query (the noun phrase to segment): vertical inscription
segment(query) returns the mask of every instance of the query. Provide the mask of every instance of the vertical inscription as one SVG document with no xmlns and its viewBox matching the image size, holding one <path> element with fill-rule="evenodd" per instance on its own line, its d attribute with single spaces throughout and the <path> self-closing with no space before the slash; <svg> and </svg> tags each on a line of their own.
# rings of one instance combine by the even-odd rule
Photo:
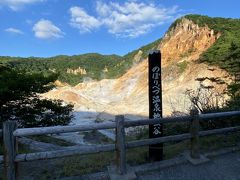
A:
<svg viewBox="0 0 240 180">
<path fill-rule="evenodd" d="M 161 118 L 162 116 L 162 95 L 161 74 L 161 55 L 160 51 L 153 51 L 149 53 L 148 61 L 149 63 L 149 118 L 152 119 Z M 149 156 L 150 160 L 157 161 L 162 160 L 163 158 L 163 145 L 162 143 L 160 144 L 150 145 L 149 148 Z M 161 137 L 163 134 L 163 128 L 160 122 L 158 123 L 160 124 L 150 125 L 149 126 L 149 138 L 154 138 Z"/>
</svg>

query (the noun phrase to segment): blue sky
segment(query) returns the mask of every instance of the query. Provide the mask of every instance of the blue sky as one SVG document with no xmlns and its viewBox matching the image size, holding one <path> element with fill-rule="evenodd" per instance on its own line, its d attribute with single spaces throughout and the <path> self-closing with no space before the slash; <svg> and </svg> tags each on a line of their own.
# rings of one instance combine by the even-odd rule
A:
<svg viewBox="0 0 240 180">
<path fill-rule="evenodd" d="M 62 54 L 67 55 L 73 55 L 94 52 L 105 54 L 114 54 L 123 55 L 155 40 L 163 36 L 163 35 L 174 20 L 179 17 L 186 14 L 199 14 L 217 17 L 240 18 L 240 14 L 239 10 L 240 4 L 239 0 L 164 0 L 95 0 L 0 0 L 0 56 L 16 56 L 27 57 L 31 56 L 46 57 L 58 55 Z"/>
</svg>

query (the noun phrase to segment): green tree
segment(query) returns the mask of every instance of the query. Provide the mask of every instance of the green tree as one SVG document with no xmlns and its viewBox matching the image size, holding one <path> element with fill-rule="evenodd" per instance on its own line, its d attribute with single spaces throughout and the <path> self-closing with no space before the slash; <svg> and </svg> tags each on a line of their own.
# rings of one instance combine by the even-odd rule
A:
<svg viewBox="0 0 240 180">
<path fill-rule="evenodd" d="M 230 100 L 227 103 L 227 107 L 231 110 L 240 110 L 240 81 L 239 80 L 232 83 L 228 86 L 228 95 L 230 96 Z"/>
<path fill-rule="evenodd" d="M 206 78 L 203 78 L 197 81 L 200 81 L 200 86 L 197 90 L 194 90 L 190 89 L 186 91 L 186 94 L 192 105 L 194 107 L 202 114 L 219 112 L 225 111 L 240 110 L 240 82 L 238 81 L 233 82 L 226 88 L 225 92 L 219 93 L 215 87 L 213 86 L 208 86 L 206 87 L 201 84 L 201 81 L 205 79 Z M 240 124 L 239 119 L 235 117 L 232 117 L 227 119 L 223 118 L 218 118 L 221 119 L 217 121 L 213 120 L 201 121 L 200 123 L 202 128 L 204 129 L 223 128 L 229 126 L 235 126 Z M 227 99 L 226 99 L 226 95 L 227 95 L 231 98 Z M 216 81 L 216 79 L 213 80 Z"/>
<path fill-rule="evenodd" d="M 46 76 L 40 73 L 33 73 L 33 74 L 13 69 L 5 65 L 0 65 L 0 121 L 11 120 L 18 120 L 18 127 L 28 127 L 61 125 L 65 125 L 70 122 L 72 117 L 71 112 L 73 109 L 73 105 L 64 105 L 62 101 L 58 100 L 51 100 L 40 98 L 39 93 L 43 93 L 48 91 L 53 88 L 52 82 L 58 78 L 57 74 L 53 74 Z"/>
</svg>

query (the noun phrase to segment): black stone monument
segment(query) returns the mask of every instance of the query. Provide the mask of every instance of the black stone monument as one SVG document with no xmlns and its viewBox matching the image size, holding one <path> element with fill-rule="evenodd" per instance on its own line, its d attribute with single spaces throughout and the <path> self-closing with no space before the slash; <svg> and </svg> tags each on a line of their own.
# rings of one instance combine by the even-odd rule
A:
<svg viewBox="0 0 240 180">
<path fill-rule="evenodd" d="M 148 60 L 149 66 L 149 74 L 148 72 L 149 78 L 149 118 L 152 119 L 161 118 L 162 116 L 162 94 L 161 73 L 161 54 L 159 50 L 154 50 L 156 51 L 151 51 L 149 54 Z M 150 145 L 149 148 L 149 159 L 152 161 L 159 161 L 163 159 L 163 145 L 161 142 L 160 144 Z M 163 127 L 159 120 L 159 124 L 151 125 L 149 125 L 149 138 L 153 138 L 162 137 L 163 135 Z"/>
</svg>

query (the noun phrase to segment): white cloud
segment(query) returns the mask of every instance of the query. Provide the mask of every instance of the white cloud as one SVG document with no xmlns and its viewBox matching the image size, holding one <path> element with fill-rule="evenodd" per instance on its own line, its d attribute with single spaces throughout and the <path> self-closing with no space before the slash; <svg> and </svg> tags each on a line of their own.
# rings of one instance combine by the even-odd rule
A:
<svg viewBox="0 0 240 180">
<path fill-rule="evenodd" d="M 48 20 L 42 19 L 36 23 L 33 28 L 34 33 L 35 31 L 35 35 L 37 38 L 44 39 L 54 39 L 63 37 L 64 33 L 56 26 L 50 21 Z"/>
<path fill-rule="evenodd" d="M 74 27 L 78 28 L 81 33 L 90 32 L 94 29 L 98 28 L 101 24 L 101 22 L 97 19 L 94 17 L 87 14 L 82 8 L 78 7 L 73 7 L 69 9 L 71 10 L 70 11 L 71 17 L 70 24 Z"/>
<path fill-rule="evenodd" d="M 128 1 L 122 4 L 115 2 L 105 3 L 99 0 L 96 5 L 96 10 L 98 17 L 91 16 L 80 7 L 73 7 L 70 9 L 71 17 L 71 25 L 79 29 L 80 32 L 90 32 L 98 27 L 103 26 L 107 28 L 109 33 L 113 34 L 118 37 L 130 37 L 134 38 L 147 33 L 151 31 L 152 29 L 165 23 L 174 20 L 177 16 L 178 10 L 177 6 L 166 8 L 156 4 L 148 3 L 148 4 L 136 1 Z"/>
<path fill-rule="evenodd" d="M 0 0 L 0 5 L 8 6 L 10 8 L 15 11 L 20 9 L 21 8 L 26 5 L 35 3 L 39 2 L 43 2 L 45 0 Z"/>
<path fill-rule="evenodd" d="M 99 1 L 98 1 L 96 6 L 96 10 L 100 16 L 107 16 L 111 10 L 111 9 L 108 4 L 103 3 Z"/>
<path fill-rule="evenodd" d="M 4 30 L 6 31 L 6 32 L 14 34 L 24 34 L 21 30 L 14 28 L 8 28 Z"/>
</svg>

